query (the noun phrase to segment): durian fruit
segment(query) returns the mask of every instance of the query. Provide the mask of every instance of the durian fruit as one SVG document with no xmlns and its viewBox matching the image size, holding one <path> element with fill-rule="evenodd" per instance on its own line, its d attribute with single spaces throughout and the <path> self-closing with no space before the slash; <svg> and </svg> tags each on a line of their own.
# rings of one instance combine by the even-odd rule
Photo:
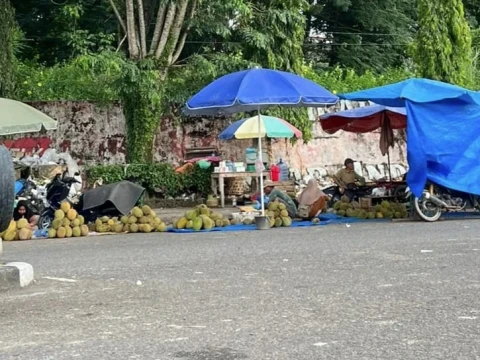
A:
<svg viewBox="0 0 480 360">
<path fill-rule="evenodd" d="M 133 224 L 137 223 L 137 217 L 136 217 L 133 215 L 129 217 L 128 222 L 129 224 Z"/>
<path fill-rule="evenodd" d="M 19 230 L 18 233 L 19 240 L 28 240 L 32 238 L 32 231 L 29 229 L 24 227 Z"/>
<path fill-rule="evenodd" d="M 70 226 L 70 220 L 68 218 L 64 218 L 62 221 L 62 226 L 65 227 Z"/>
<path fill-rule="evenodd" d="M 110 219 L 108 216 L 104 216 L 99 219 L 104 223 L 108 222 Z"/>
<path fill-rule="evenodd" d="M 283 217 L 288 217 L 289 215 L 288 216 L 288 211 L 286 210 L 281 210 L 280 212 L 280 216 Z"/>
<path fill-rule="evenodd" d="M 149 206 L 145 205 L 141 207 L 141 209 L 144 215 L 150 215 L 152 211 L 152 210 Z"/>
<path fill-rule="evenodd" d="M 343 201 L 340 205 L 340 210 L 346 211 L 349 207 L 349 204 L 348 204 L 344 202 Z"/>
<path fill-rule="evenodd" d="M 376 213 L 381 212 L 383 209 L 381 205 L 375 205 L 374 209 Z"/>
<path fill-rule="evenodd" d="M 334 205 L 333 209 L 334 207 L 334 211 L 335 209 L 336 211 L 340 210 L 342 203 L 341 201 L 337 201 Z"/>
<path fill-rule="evenodd" d="M 313 218 L 312 221 L 313 224 L 319 224 L 320 223 L 320 219 L 318 218 Z"/>
<path fill-rule="evenodd" d="M 72 236 L 75 237 L 80 237 L 81 235 L 81 230 L 79 226 L 76 226 L 72 228 Z"/>
<path fill-rule="evenodd" d="M 193 220 L 188 220 L 186 225 L 186 229 L 192 229 L 193 227 Z"/>
<path fill-rule="evenodd" d="M 155 229 L 155 231 L 160 232 L 164 232 L 168 229 L 167 228 L 166 224 L 162 222 L 163 223 L 158 224 Z"/>
<path fill-rule="evenodd" d="M 225 227 L 230 225 L 230 221 L 227 219 L 223 219 L 223 226 Z"/>
<path fill-rule="evenodd" d="M 381 207 L 388 210 L 389 208 L 390 210 L 390 202 L 389 202 L 385 200 L 381 202 Z"/>
<path fill-rule="evenodd" d="M 193 220 L 192 227 L 193 230 L 198 231 L 202 229 L 203 225 L 203 219 L 200 217 L 198 217 Z"/>
<path fill-rule="evenodd" d="M 78 215 L 79 225 L 81 226 L 85 224 L 85 220 L 83 216 L 82 215 Z"/>
<path fill-rule="evenodd" d="M 340 201 L 344 203 L 348 203 L 350 202 L 350 198 L 349 200 L 348 196 L 344 195 L 342 196 Z"/>
<path fill-rule="evenodd" d="M 139 218 L 138 221 L 139 224 L 147 224 L 149 220 L 148 219 L 146 216 L 143 216 Z"/>
<path fill-rule="evenodd" d="M 179 219 L 176 225 L 177 229 L 185 229 L 186 225 L 188 220 L 184 217 L 180 218 L 182 219 Z"/>
<path fill-rule="evenodd" d="M 120 220 L 123 224 L 128 224 L 129 222 L 129 217 L 127 216 L 122 216 Z"/>
<path fill-rule="evenodd" d="M 24 228 L 28 227 L 29 224 L 27 219 L 23 218 L 19 220 L 18 219 L 16 226 L 16 228 L 20 230 Z"/>
<path fill-rule="evenodd" d="M 54 219 L 52 222 L 52 225 L 51 225 L 53 229 L 58 230 L 58 229 L 62 224 L 62 220 L 58 219 Z"/>
<path fill-rule="evenodd" d="M 246 225 L 251 225 L 252 223 L 252 219 L 248 218 L 246 218 L 243 220 L 243 224 Z"/>
<path fill-rule="evenodd" d="M 66 215 L 71 208 L 71 204 L 69 202 L 65 201 L 61 203 L 60 208 Z"/>
<path fill-rule="evenodd" d="M 69 226 L 67 226 L 65 227 L 66 231 L 66 237 L 68 238 L 72 237 L 73 233 L 73 231 L 71 227 Z"/>
<path fill-rule="evenodd" d="M 80 228 L 81 232 L 81 236 L 88 236 L 89 232 L 89 230 L 88 226 L 84 224 L 85 225 L 81 225 Z"/>
<path fill-rule="evenodd" d="M 350 203 L 353 209 L 360 209 L 360 205 L 359 202 L 355 201 L 353 201 Z"/>
<path fill-rule="evenodd" d="M 345 211 L 343 210 L 338 210 L 337 213 L 337 215 L 342 217 L 345 216 Z"/>
<path fill-rule="evenodd" d="M 277 201 L 273 201 L 268 204 L 268 210 L 273 211 L 279 210 L 278 209 L 279 203 Z"/>
<path fill-rule="evenodd" d="M 384 216 L 382 212 L 378 212 L 376 215 L 376 218 L 380 219 L 384 218 Z"/>
<path fill-rule="evenodd" d="M 143 224 L 141 232 L 146 233 L 150 233 L 152 230 L 152 226 L 151 228 L 150 224 Z"/>
<path fill-rule="evenodd" d="M 57 233 L 56 229 L 52 228 L 48 229 L 48 238 L 56 238 L 57 234 Z"/>
<path fill-rule="evenodd" d="M 286 227 L 290 227 L 292 223 L 292 222 L 291 218 L 287 216 L 288 217 L 283 217 L 281 218 L 282 222 L 282 226 Z"/>
<path fill-rule="evenodd" d="M 66 234 L 66 228 L 62 226 L 62 227 L 59 228 L 56 233 L 57 238 L 65 238 Z"/>
<path fill-rule="evenodd" d="M 230 225 L 237 225 L 237 220 L 233 218 L 230 220 Z"/>
<path fill-rule="evenodd" d="M 281 227 L 283 224 L 282 218 L 278 217 L 275 220 L 275 227 Z"/>
<path fill-rule="evenodd" d="M 142 217 L 144 214 L 142 210 L 138 207 L 134 207 L 131 212 L 133 216 L 134 216 L 138 218 Z"/>
<path fill-rule="evenodd" d="M 70 220 L 72 221 L 72 220 L 76 219 L 78 214 L 76 210 L 72 209 L 71 209 L 66 213 L 66 217 Z"/>
<path fill-rule="evenodd" d="M 285 210 L 286 210 L 286 205 L 283 203 L 279 202 L 278 206 L 278 210 L 282 211 Z"/>
<path fill-rule="evenodd" d="M 115 233 L 122 233 L 124 228 L 124 225 L 122 223 L 119 223 L 115 224 L 113 229 Z"/>
<path fill-rule="evenodd" d="M 82 224 L 80 224 L 80 219 L 78 218 L 74 219 L 71 222 L 71 226 L 74 227 L 78 227 Z"/>
<path fill-rule="evenodd" d="M 16 230 L 7 230 L 3 236 L 2 237 L 4 241 L 11 241 L 15 240 L 15 239 L 17 232 Z"/>
<path fill-rule="evenodd" d="M 134 224 L 130 224 L 130 232 L 133 233 L 137 233 L 139 230 L 139 228 L 137 224 L 133 223 Z"/>
<path fill-rule="evenodd" d="M 108 219 L 110 220 L 106 220 L 108 221 L 106 222 L 109 227 L 110 225 L 110 227 L 115 225 L 115 221 L 112 219 Z"/>
<path fill-rule="evenodd" d="M 57 219 L 63 220 L 65 217 L 65 212 L 64 212 L 60 209 L 58 210 L 56 210 L 54 214 L 54 218 Z"/>
<path fill-rule="evenodd" d="M 367 214 L 367 218 L 370 219 L 375 219 L 376 215 L 374 212 L 368 212 Z"/>
</svg>

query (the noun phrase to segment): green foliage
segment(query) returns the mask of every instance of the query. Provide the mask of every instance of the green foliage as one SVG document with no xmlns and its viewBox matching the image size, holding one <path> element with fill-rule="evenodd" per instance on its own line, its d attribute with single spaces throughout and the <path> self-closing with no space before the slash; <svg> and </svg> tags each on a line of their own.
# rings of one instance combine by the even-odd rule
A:
<svg viewBox="0 0 480 360">
<path fill-rule="evenodd" d="M 462 0 L 443 0 L 434 2 L 427 0 L 418 0 L 418 16 L 419 28 L 414 49 L 414 60 L 417 66 L 419 74 L 423 77 L 468 87 L 472 85 L 472 38 L 469 26 L 465 18 Z"/>
<path fill-rule="evenodd" d="M 108 184 L 125 180 L 131 181 L 137 183 L 142 186 L 151 194 L 161 194 L 165 197 L 177 197 L 186 194 L 197 194 L 202 196 L 206 196 L 210 193 L 211 185 L 211 175 L 212 169 L 202 169 L 197 165 L 185 173 L 176 173 L 172 165 L 165 163 L 159 163 L 155 164 L 108 165 L 93 166 L 86 169 L 88 181 L 93 183 L 97 180 L 102 179 L 104 184 Z"/>
<path fill-rule="evenodd" d="M 306 60 L 333 66 L 337 65 L 354 69 L 361 73 L 366 70 L 377 72 L 382 72 L 392 67 L 402 66 L 407 58 L 406 46 L 412 39 L 416 15 L 415 10 L 416 0 L 334 0 L 316 0 L 307 13 L 307 32 L 322 33 L 323 37 L 310 39 L 305 45 Z"/>
<path fill-rule="evenodd" d="M 0 0 L 0 97 L 10 97 L 13 95 L 15 84 L 14 72 L 15 60 L 15 39 L 17 28 L 14 16 L 14 11 L 9 0 Z"/>
</svg>

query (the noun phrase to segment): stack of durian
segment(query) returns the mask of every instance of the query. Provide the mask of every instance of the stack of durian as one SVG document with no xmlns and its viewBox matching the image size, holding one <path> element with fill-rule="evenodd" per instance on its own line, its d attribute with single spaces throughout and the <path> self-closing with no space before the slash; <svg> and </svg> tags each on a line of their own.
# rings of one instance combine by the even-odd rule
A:
<svg viewBox="0 0 480 360">
<path fill-rule="evenodd" d="M 389 219 L 396 218 L 408 218 L 408 213 L 405 205 L 387 201 L 382 201 L 381 204 L 375 206 L 369 209 L 361 209 L 360 204 L 356 201 L 351 202 L 347 196 L 342 196 L 341 200 L 334 204 L 334 213 L 340 216 L 364 219 L 381 219 L 385 218 Z"/>
<path fill-rule="evenodd" d="M 269 218 L 270 222 L 270 227 L 288 227 L 292 225 L 292 220 L 289 215 L 286 209 L 286 205 L 278 201 L 273 201 L 268 204 L 268 209 L 266 214 Z"/>
<path fill-rule="evenodd" d="M 145 205 L 141 207 L 134 207 L 129 215 L 120 217 L 122 218 L 104 216 L 97 219 L 91 227 L 92 231 L 103 233 L 111 232 L 118 233 L 136 233 L 165 232 L 167 228 L 166 224 L 162 221 L 150 207 Z"/>
<path fill-rule="evenodd" d="M 59 210 L 55 210 L 54 219 L 52 222 L 51 228 L 48 229 L 48 238 L 64 238 L 86 236 L 90 233 L 87 225 L 85 225 L 85 221 L 83 216 L 79 215 L 75 209 L 71 208 L 70 203 L 66 202 L 62 202 Z"/>
<path fill-rule="evenodd" d="M 1 233 L 0 232 L 0 236 L 4 241 L 23 240 L 28 240 L 32 239 L 33 235 L 32 231 L 29 227 L 29 223 L 28 223 L 27 219 L 22 218 L 16 222 L 13 219 L 10 223 L 8 229 Z"/>
<path fill-rule="evenodd" d="M 174 222 L 173 227 L 177 229 L 191 229 L 195 231 L 206 230 L 210 230 L 216 227 L 223 227 L 236 224 L 235 220 L 224 219 L 222 214 L 214 212 L 205 205 L 203 204 L 197 206 L 193 209 L 186 212 L 185 215 Z"/>
</svg>

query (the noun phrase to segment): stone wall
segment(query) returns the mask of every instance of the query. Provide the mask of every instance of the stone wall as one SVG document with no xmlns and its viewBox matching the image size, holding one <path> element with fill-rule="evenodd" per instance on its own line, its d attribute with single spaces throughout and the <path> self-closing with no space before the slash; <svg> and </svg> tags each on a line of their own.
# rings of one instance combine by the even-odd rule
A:
<svg viewBox="0 0 480 360">
<path fill-rule="evenodd" d="M 67 150 L 76 158 L 84 162 L 113 163 L 125 163 L 125 121 L 120 104 L 115 104 L 109 107 L 102 107 L 86 102 L 37 102 L 30 104 L 59 121 L 58 130 L 46 133 L 58 150 Z M 323 132 L 319 121 L 312 121 L 314 139 L 307 144 L 300 141 L 293 145 L 287 140 L 271 140 L 269 151 L 272 161 L 276 162 L 281 158 L 299 173 L 304 174 L 320 175 L 326 171 L 330 173 L 338 168 L 346 156 L 363 162 L 363 170 L 383 172 L 383 164 L 387 163 L 387 157 L 381 156 L 379 145 L 380 133 L 363 134 L 341 133 L 330 135 Z M 226 157 L 244 158 L 244 148 L 254 145 L 252 140 L 218 141 L 218 134 L 229 124 L 229 120 L 215 119 L 191 119 L 186 123 L 179 125 L 169 118 L 162 118 L 160 122 L 154 144 L 154 157 L 156 161 L 167 161 L 178 165 L 185 157 L 187 149 L 205 147 L 215 147 L 219 153 Z M 390 154 L 392 164 L 405 164 L 405 143 L 398 135 L 398 143 Z"/>
</svg>

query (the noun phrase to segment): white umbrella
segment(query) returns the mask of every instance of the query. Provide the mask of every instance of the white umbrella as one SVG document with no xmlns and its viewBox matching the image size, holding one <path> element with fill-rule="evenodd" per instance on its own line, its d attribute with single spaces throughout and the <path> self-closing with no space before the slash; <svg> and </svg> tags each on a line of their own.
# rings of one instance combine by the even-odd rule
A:
<svg viewBox="0 0 480 360">
<path fill-rule="evenodd" d="M 0 98 L 0 136 L 27 133 L 38 132 L 43 128 L 47 130 L 53 130 L 57 129 L 57 121 L 38 110 L 21 102 L 9 99 Z"/>
</svg>

